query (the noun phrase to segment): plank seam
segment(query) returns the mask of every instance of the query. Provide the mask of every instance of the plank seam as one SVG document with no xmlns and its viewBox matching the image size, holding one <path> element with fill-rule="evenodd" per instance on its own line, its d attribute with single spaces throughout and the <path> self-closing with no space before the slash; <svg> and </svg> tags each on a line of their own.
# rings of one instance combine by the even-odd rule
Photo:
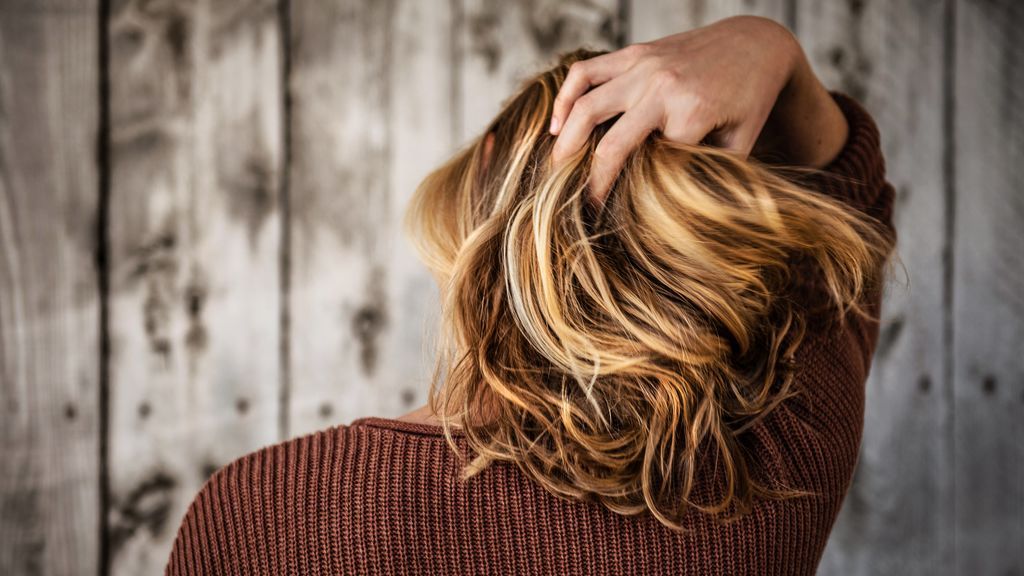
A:
<svg viewBox="0 0 1024 576">
<path fill-rule="evenodd" d="M 944 448 L 952 471 L 956 470 L 955 432 L 956 428 L 955 421 L 956 416 L 954 392 L 955 365 L 954 352 L 954 329 L 953 302 L 954 297 L 956 228 L 955 209 L 956 204 L 955 125 L 956 89 L 956 0 L 946 0 L 943 21 L 944 48 L 943 57 L 942 146 L 942 155 L 944 228 L 942 253 L 943 259 L 943 282 L 942 293 L 943 329 L 942 344 L 944 352 L 943 371 L 943 392 L 948 419 Z M 949 479 L 951 515 L 953 520 L 952 535 L 952 546 L 948 546 L 951 566 L 957 567 L 958 543 L 958 532 L 955 527 L 957 503 L 956 498 L 956 474 L 952 473 Z"/>
<path fill-rule="evenodd" d="M 95 242 L 95 265 L 99 295 L 99 305 L 98 428 L 98 540 L 99 550 L 97 567 L 99 576 L 104 576 L 110 572 L 111 560 L 111 543 L 108 513 L 111 502 L 109 445 L 110 437 L 110 366 L 111 354 L 110 331 L 110 286 L 111 282 L 109 220 L 112 175 L 111 154 L 110 63 L 109 24 L 111 9 L 109 0 L 98 0 L 98 64 L 98 121 L 96 147 L 96 155 L 98 182 L 98 202 L 94 234 Z"/>
<path fill-rule="evenodd" d="M 281 45 L 282 129 L 282 157 L 279 176 L 278 208 L 281 220 L 281 237 L 279 247 L 279 289 L 280 293 L 279 312 L 279 351 L 278 438 L 282 440 L 290 436 L 290 423 L 289 416 L 291 377 L 291 350 L 290 346 L 291 320 L 290 310 L 291 280 L 290 252 L 291 248 L 290 177 L 292 149 L 291 35 L 290 0 L 278 0 L 278 22 L 281 39 Z"/>
</svg>

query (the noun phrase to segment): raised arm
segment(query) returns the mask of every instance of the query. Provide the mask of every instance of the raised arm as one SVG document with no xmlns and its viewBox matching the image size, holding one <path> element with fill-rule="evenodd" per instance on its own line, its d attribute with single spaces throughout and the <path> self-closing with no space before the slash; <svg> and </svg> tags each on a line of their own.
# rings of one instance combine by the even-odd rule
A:
<svg viewBox="0 0 1024 576">
<path fill-rule="evenodd" d="M 847 124 L 842 111 L 815 75 L 794 35 L 782 25 L 762 17 L 736 16 L 699 28 L 625 48 L 573 64 L 554 104 L 551 132 L 558 135 L 553 154 L 555 162 L 580 148 L 594 126 L 622 113 L 598 144 L 591 188 L 597 200 L 602 200 L 629 153 L 654 129 L 673 141 L 694 144 L 702 142 L 732 150 L 742 157 L 752 156 L 790 164 L 823 167 L 837 156 L 847 138 Z"/>
</svg>

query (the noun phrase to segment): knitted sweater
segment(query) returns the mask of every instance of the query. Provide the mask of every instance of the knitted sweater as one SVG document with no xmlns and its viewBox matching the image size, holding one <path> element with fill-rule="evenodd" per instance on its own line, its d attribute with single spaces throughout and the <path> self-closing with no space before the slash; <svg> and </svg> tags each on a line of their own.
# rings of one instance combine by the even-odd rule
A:
<svg viewBox="0 0 1024 576">
<path fill-rule="evenodd" d="M 182 521 L 165 572 L 169 575 L 281 574 L 687 574 L 814 574 L 858 459 L 863 424 L 865 384 L 877 340 L 881 290 L 870 295 L 874 320 L 849 322 L 844 329 L 810 330 L 795 356 L 799 369 L 794 385 L 803 393 L 783 402 L 747 432 L 747 444 L 760 465 L 793 486 L 813 489 L 819 496 L 759 502 L 750 514 L 725 526 L 695 512 L 686 518 L 686 533 L 673 532 L 648 515 L 621 516 L 596 503 L 564 500 L 543 490 L 511 463 L 496 463 L 465 483 L 458 481 L 458 463 L 437 426 L 371 416 L 265 448 L 238 459 L 216 472 L 199 491 Z M 837 196 L 880 219 L 892 234 L 893 187 L 886 181 L 877 125 L 861 105 L 840 92 L 831 92 L 849 121 L 850 133 L 843 150 L 825 170 L 848 178 L 841 182 L 818 180 L 820 192 Z M 454 436 L 466 455 L 465 439 L 457 429 Z"/>
</svg>

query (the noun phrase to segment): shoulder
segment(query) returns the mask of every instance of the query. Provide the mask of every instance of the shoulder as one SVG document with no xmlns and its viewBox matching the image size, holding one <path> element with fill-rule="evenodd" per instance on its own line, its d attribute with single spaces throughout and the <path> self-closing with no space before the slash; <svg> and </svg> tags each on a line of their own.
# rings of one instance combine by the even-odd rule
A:
<svg viewBox="0 0 1024 576">
<path fill-rule="evenodd" d="M 266 447 L 237 458 L 211 475 L 193 498 L 180 524 L 166 568 L 165 574 L 240 574 L 255 573 L 267 566 L 284 568 L 288 556 L 294 557 L 290 542 L 297 536 L 313 533 L 318 526 L 305 526 L 299 514 L 305 514 L 317 525 L 321 511 L 309 509 L 322 505 L 311 497 L 319 486 L 328 491 L 327 484 L 341 463 L 348 443 L 348 426 L 338 426 Z"/>
<path fill-rule="evenodd" d="M 282 573 L 349 573 L 354 545 L 362 555 L 369 552 L 384 535 L 382 531 L 406 525 L 411 514 L 432 514 L 435 502 L 419 502 L 412 508 L 407 498 L 412 489 L 428 495 L 453 482 L 444 472 L 455 468 L 459 459 L 433 425 L 369 417 L 266 447 L 243 456 L 216 471 L 196 494 L 181 521 L 165 573 L 171 575 Z M 462 458 L 467 448 L 461 442 Z"/>
</svg>

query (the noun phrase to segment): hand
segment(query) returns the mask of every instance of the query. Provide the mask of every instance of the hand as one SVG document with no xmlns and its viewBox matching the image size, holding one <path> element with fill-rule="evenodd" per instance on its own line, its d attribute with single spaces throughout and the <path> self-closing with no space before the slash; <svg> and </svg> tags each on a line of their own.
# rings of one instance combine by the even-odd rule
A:
<svg viewBox="0 0 1024 576">
<path fill-rule="evenodd" d="M 600 204 L 630 152 L 638 146 L 652 130 L 659 130 L 669 140 L 691 144 L 704 142 L 731 150 L 744 159 L 751 153 L 779 95 L 797 70 L 809 71 L 809 66 L 801 66 L 804 55 L 794 36 L 785 27 L 767 18 L 737 15 L 700 28 L 625 48 L 573 64 L 556 98 L 550 133 L 558 135 L 551 158 L 556 162 L 579 150 L 595 126 L 623 112 L 597 145 L 590 184 L 594 199 Z"/>
</svg>

